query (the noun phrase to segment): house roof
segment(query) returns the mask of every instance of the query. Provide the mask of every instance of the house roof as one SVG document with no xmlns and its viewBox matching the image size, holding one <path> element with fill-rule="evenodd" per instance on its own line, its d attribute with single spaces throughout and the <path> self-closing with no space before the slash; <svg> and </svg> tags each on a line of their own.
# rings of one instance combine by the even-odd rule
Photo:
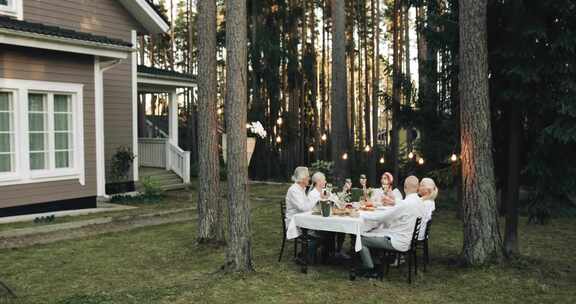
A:
<svg viewBox="0 0 576 304">
<path fill-rule="evenodd" d="M 143 65 L 138 65 L 137 70 L 138 68 L 138 73 L 148 74 L 160 76 L 171 77 L 180 78 L 192 81 L 195 81 L 196 77 L 195 75 L 184 73 L 180 73 L 180 72 L 163 69 L 151 67 Z"/>
<path fill-rule="evenodd" d="M 167 17 L 160 9 L 152 0 L 118 0 L 133 16 L 137 21 L 141 23 L 148 32 L 153 34 L 158 33 L 163 33 L 168 31 L 170 22 Z"/>
<path fill-rule="evenodd" d="M 142 92 L 169 92 L 177 88 L 196 87 L 196 77 L 195 75 L 162 69 L 139 65 L 137 69 L 138 71 L 138 89 Z"/>
<path fill-rule="evenodd" d="M 11 31 L 29 33 L 47 36 L 63 38 L 106 45 L 125 47 L 132 47 L 132 44 L 119 39 L 110 38 L 105 36 L 95 35 L 88 33 L 76 31 L 59 27 L 13 19 L 8 17 L 0 16 L 0 29 L 5 29 Z"/>
<path fill-rule="evenodd" d="M 161 11 L 159 6 L 155 4 L 154 4 L 153 0 L 145 0 L 146 2 L 158 15 L 159 16 L 168 24 L 170 23 L 167 16 Z"/>
</svg>

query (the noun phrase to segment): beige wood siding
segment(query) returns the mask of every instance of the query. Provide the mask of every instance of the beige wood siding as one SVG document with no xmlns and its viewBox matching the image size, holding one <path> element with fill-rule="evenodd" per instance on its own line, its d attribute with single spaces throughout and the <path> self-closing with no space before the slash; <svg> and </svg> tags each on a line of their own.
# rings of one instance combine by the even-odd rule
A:
<svg viewBox="0 0 576 304">
<path fill-rule="evenodd" d="M 34 49 L 0 45 L 0 78 L 76 83 L 84 85 L 83 97 L 84 125 L 84 133 L 85 171 L 86 182 L 85 186 L 80 185 L 78 180 L 74 180 L 7 186 L 0 186 L 0 208 L 92 196 L 96 196 L 96 171 L 95 138 L 94 85 L 94 59 L 90 56 L 70 54 Z"/>
<path fill-rule="evenodd" d="M 119 39 L 129 42 L 131 41 L 131 30 L 141 31 L 142 27 L 117 0 L 25 0 L 24 5 L 24 20 L 32 22 L 37 22 Z M 131 56 L 118 65 L 104 72 L 104 103 L 105 151 L 107 182 L 112 182 L 110 175 L 110 160 L 117 149 L 122 146 L 132 148 L 132 93 L 131 70 Z"/>
<path fill-rule="evenodd" d="M 45 24 L 58 26 L 84 32 L 96 34 L 124 40 L 130 42 L 131 38 L 130 29 L 141 29 L 140 25 L 118 1 L 114 0 L 24 0 L 24 20 L 32 22 L 37 22 Z"/>
</svg>

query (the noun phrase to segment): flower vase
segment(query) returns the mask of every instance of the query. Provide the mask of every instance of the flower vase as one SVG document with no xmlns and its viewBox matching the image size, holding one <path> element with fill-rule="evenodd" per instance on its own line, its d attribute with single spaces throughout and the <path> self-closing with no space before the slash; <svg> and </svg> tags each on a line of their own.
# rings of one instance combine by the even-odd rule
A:
<svg viewBox="0 0 576 304">
<path fill-rule="evenodd" d="M 256 144 L 256 138 L 252 137 L 247 137 L 247 163 L 249 166 Z M 226 164 L 227 158 L 227 138 L 226 134 L 222 134 L 222 147 L 223 159 Z"/>
</svg>

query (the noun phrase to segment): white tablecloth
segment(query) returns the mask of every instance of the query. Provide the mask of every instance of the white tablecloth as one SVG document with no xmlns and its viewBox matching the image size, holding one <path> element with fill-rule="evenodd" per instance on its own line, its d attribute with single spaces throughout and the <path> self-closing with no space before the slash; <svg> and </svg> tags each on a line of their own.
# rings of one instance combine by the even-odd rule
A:
<svg viewBox="0 0 576 304">
<path fill-rule="evenodd" d="M 363 219 L 360 217 L 336 216 L 324 217 L 320 215 L 315 215 L 310 212 L 295 214 L 294 216 L 288 225 L 287 232 L 287 239 L 293 239 L 298 237 L 301 233 L 299 228 L 303 228 L 313 230 L 334 232 L 350 234 L 356 235 L 355 250 L 357 252 L 362 250 L 361 236 L 363 232 L 369 229 L 365 224 Z"/>
</svg>

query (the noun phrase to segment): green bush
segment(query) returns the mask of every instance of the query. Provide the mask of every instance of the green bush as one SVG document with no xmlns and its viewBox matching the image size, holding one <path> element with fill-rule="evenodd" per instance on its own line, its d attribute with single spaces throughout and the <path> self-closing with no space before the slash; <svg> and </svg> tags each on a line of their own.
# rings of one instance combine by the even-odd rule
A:
<svg viewBox="0 0 576 304">
<path fill-rule="evenodd" d="M 333 174 L 334 166 L 333 162 L 319 160 L 313 163 L 312 163 L 310 167 L 311 175 L 315 173 L 316 172 L 320 172 L 324 173 L 326 177 L 328 182 L 332 182 L 333 180 Z"/>
</svg>

